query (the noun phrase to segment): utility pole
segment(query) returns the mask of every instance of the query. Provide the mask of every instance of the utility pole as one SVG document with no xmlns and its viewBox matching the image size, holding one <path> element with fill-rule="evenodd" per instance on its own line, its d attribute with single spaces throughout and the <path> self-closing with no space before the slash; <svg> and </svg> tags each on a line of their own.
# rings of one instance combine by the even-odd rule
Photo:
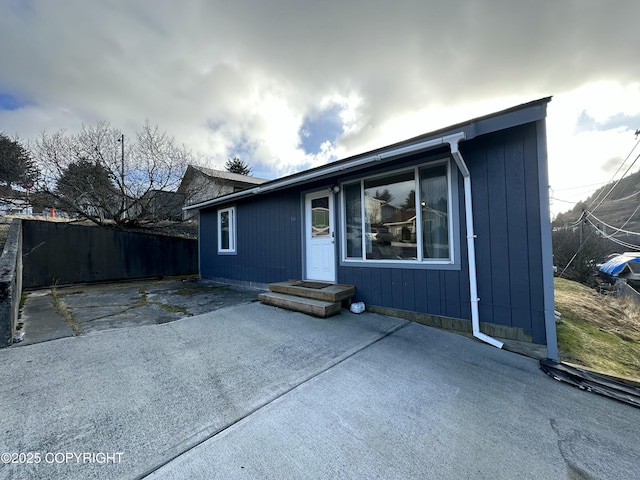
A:
<svg viewBox="0 0 640 480">
<path fill-rule="evenodd" d="M 125 173 L 124 150 L 124 134 L 121 134 L 121 137 L 117 141 L 121 143 L 121 170 L 120 174 L 121 178 L 122 207 L 122 216 L 121 214 L 122 219 L 126 218 L 126 206 L 125 183 Z"/>
</svg>

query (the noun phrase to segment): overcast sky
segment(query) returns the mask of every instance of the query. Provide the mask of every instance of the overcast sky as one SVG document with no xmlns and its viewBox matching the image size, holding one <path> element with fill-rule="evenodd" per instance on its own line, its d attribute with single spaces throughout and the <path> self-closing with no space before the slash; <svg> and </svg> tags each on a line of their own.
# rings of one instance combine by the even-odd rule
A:
<svg viewBox="0 0 640 480">
<path fill-rule="evenodd" d="M 103 119 L 130 135 L 147 119 L 208 159 L 210 168 L 221 168 L 227 158 L 236 156 L 252 165 L 255 175 L 271 179 L 546 96 L 553 96 L 547 117 L 550 177 L 554 214 L 572 206 L 559 200 L 575 201 L 609 180 L 636 144 L 635 132 L 640 126 L 640 3 L 636 0 L 396 0 L 392 1 L 232 0 L 0 0 L 0 131 L 29 140 L 43 130 L 76 129 Z"/>
</svg>

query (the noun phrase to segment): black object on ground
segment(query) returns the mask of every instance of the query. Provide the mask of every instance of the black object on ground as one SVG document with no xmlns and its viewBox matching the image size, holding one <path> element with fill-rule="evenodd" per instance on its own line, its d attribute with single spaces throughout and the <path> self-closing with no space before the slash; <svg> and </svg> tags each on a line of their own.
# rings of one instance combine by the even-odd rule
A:
<svg viewBox="0 0 640 480">
<path fill-rule="evenodd" d="M 601 375 L 574 367 L 546 358 L 540 360 L 541 369 L 556 380 L 564 382 L 590 392 L 597 393 L 640 408 L 640 389 L 628 384 L 616 381 Z"/>
</svg>

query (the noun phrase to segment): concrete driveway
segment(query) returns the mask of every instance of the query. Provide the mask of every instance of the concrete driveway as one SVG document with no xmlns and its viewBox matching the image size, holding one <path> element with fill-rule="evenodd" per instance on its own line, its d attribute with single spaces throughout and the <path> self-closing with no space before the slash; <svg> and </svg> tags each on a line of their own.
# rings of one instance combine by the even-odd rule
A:
<svg viewBox="0 0 640 480">
<path fill-rule="evenodd" d="M 0 418 L 0 479 L 42 478 L 143 478 L 166 479 L 183 478 L 222 479 L 343 478 L 636 479 L 640 468 L 639 409 L 562 384 L 541 373 L 535 360 L 479 343 L 471 339 L 402 320 L 369 313 L 354 315 L 347 311 L 324 320 L 251 302 L 167 323 L 115 329 L 0 350 L 0 366 L 5 374 L 0 390 L 3 414 Z"/>
</svg>

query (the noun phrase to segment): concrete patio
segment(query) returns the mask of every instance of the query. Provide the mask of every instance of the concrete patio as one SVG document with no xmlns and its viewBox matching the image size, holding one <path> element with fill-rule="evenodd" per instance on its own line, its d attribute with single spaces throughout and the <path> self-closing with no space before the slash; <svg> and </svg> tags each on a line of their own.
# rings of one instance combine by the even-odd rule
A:
<svg viewBox="0 0 640 480">
<path fill-rule="evenodd" d="M 344 310 L 330 319 L 319 319 L 253 302 L 167 323 L 106 330 L 0 351 L 0 365 L 7 376 L 0 389 L 4 415 L 0 419 L 0 453 L 31 453 L 32 463 L 0 463 L 0 479 L 171 478 L 533 478 L 635 478 L 640 464 L 640 445 L 637 441 L 640 410 L 557 382 L 540 372 L 536 360 L 482 344 L 474 340 L 395 318 L 368 313 L 356 315 Z"/>
</svg>

